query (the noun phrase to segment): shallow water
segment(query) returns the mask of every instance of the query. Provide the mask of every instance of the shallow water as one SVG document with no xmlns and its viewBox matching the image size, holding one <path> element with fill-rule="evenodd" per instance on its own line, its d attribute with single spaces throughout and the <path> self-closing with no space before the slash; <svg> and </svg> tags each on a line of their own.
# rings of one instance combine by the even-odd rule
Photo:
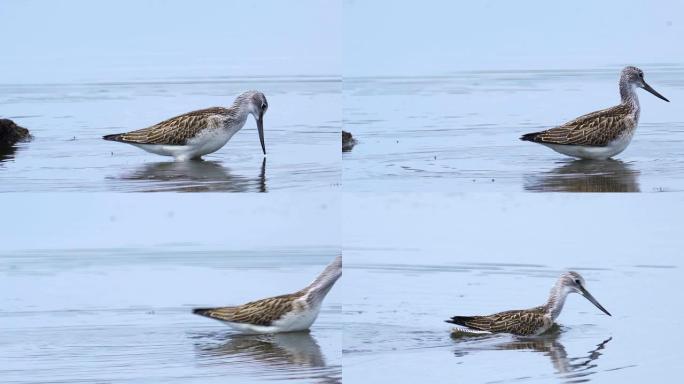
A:
<svg viewBox="0 0 684 384">
<path fill-rule="evenodd" d="M 35 139 L 31 142 L 18 144 L 15 148 L 0 155 L 0 191 L 184 191 L 191 192 L 210 191 L 259 192 L 283 190 L 330 190 L 339 187 L 340 178 L 339 133 L 341 129 L 340 92 L 339 77 L 294 77 L 233 78 L 223 77 L 158 79 L 153 81 L 14 85 L 0 84 L 0 116 L 11 119 L 30 130 Z M 249 89 L 263 90 L 269 101 L 269 110 L 264 118 L 267 158 L 263 158 L 254 121 L 251 117 L 243 128 L 220 150 L 204 157 L 204 162 L 175 163 L 171 158 L 151 154 L 129 145 L 101 140 L 102 135 L 139 129 L 192 110 L 221 105 L 230 105 L 238 94 Z"/>
<path fill-rule="evenodd" d="M 684 96 L 684 66 L 663 64 L 641 66 L 650 85 L 672 101 L 667 103 L 642 90 L 638 91 L 642 108 L 639 127 L 630 146 L 613 160 L 604 162 L 573 160 L 540 145 L 518 140 L 521 135 L 557 126 L 583 114 L 617 104 L 619 100 L 617 82 L 621 67 L 564 70 L 464 71 L 442 76 L 404 77 L 366 77 L 344 78 L 344 127 L 356 137 L 359 143 L 343 156 L 343 180 L 346 191 L 421 191 L 510 192 L 524 191 L 605 192 L 684 191 L 684 120 L 677 105 Z"/>
<path fill-rule="evenodd" d="M 73 382 L 256 382 L 296 378 L 300 382 L 341 382 L 341 295 L 337 286 L 331 290 L 309 334 L 242 337 L 220 322 L 191 314 L 193 307 L 233 305 L 295 291 L 307 286 L 340 251 L 335 242 L 339 239 L 338 211 L 335 194 L 275 194 L 266 199 L 261 194 L 243 194 L 227 200 L 222 194 L 186 194 L 54 193 L 46 194 L 6 194 L 3 198 L 3 229 L 0 233 L 0 361 L 2 383 Z"/>
<path fill-rule="evenodd" d="M 329 250 L 229 252 L 225 251 L 193 251 L 187 247 L 157 247 L 153 249 L 104 249 L 23 251 L 0 255 L 0 264 L 2 299 L 0 316 L 2 340 L 0 354 L 3 362 L 0 375 L 5 383 L 54 382 L 183 382 L 192 381 L 213 382 L 262 382 L 271 380 L 296 379 L 305 382 L 341 382 L 341 372 L 339 302 L 331 291 L 311 332 L 276 335 L 246 336 L 237 334 L 221 323 L 191 314 L 191 307 L 237 304 L 251 300 L 295 291 L 308 284 L 335 255 Z"/>
<path fill-rule="evenodd" d="M 633 198 L 555 195 L 541 196 L 396 194 L 380 197 L 360 194 L 344 197 L 345 280 L 343 287 L 343 320 L 345 325 L 343 346 L 344 376 L 351 382 L 465 382 L 474 383 L 519 382 L 587 382 L 616 383 L 652 380 L 668 382 L 679 375 L 678 365 L 682 336 L 674 330 L 681 326 L 682 309 L 672 304 L 677 294 L 672 289 L 679 284 L 682 264 L 679 253 L 683 245 L 676 218 L 682 214 L 682 199 L 674 195 L 660 199 L 639 200 L 639 213 L 623 209 Z M 452 339 L 446 319 L 456 315 L 487 314 L 510 309 L 521 309 L 543 304 L 559 273 L 572 268 L 585 276 L 588 289 L 613 316 L 606 316 L 580 295 L 569 295 L 555 331 L 536 338 L 518 338 L 506 335 Z M 662 213 L 662 205 L 671 206 L 674 212 Z"/>
</svg>

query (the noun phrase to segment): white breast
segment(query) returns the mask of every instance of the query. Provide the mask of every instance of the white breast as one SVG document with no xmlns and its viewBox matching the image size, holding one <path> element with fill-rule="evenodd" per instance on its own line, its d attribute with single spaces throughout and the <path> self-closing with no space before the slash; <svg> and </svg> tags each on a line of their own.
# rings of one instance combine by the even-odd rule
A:
<svg viewBox="0 0 684 384">
<path fill-rule="evenodd" d="M 199 158 L 204 155 L 212 153 L 223 147 L 232 137 L 236 133 L 244 126 L 246 119 L 228 122 L 223 116 L 217 115 L 208 119 L 209 125 L 194 137 L 188 140 L 185 145 L 145 144 L 130 143 L 146 151 L 160 155 L 173 157 L 178 161 L 182 161 Z"/>
<path fill-rule="evenodd" d="M 301 312 L 293 312 L 289 313 L 273 323 L 274 326 L 281 330 L 280 332 L 302 331 L 309 329 L 316 319 L 320 310 L 320 305 L 316 306 L 312 306 Z"/>
<path fill-rule="evenodd" d="M 583 159 L 600 160 L 605 160 L 614 156 L 622 152 L 630 143 L 634 133 L 634 129 L 630 132 L 627 132 L 609 143 L 607 146 L 602 147 L 573 145 L 563 145 L 542 143 L 546 146 L 557 152 L 565 155 Z"/>
<path fill-rule="evenodd" d="M 237 131 L 220 128 L 213 129 L 207 129 L 188 141 L 186 146 L 190 147 L 194 147 L 194 152 L 196 156 L 200 156 L 212 153 L 223 147 L 232 137 Z"/>
<path fill-rule="evenodd" d="M 302 310 L 293 311 L 287 314 L 275 321 L 269 326 L 265 326 L 224 321 L 223 322 L 233 328 L 243 333 L 250 334 L 288 332 L 292 332 L 308 330 L 315 321 L 320 311 L 321 305 L 310 306 L 305 303 L 303 299 L 300 299 L 304 305 Z"/>
</svg>

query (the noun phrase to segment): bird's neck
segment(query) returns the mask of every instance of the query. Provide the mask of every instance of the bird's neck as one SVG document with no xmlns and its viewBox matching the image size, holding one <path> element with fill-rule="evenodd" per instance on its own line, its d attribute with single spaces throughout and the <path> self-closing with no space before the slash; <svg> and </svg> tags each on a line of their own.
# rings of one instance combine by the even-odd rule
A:
<svg viewBox="0 0 684 384">
<path fill-rule="evenodd" d="M 233 106 L 236 110 L 240 116 L 246 119 L 250 112 L 250 104 L 248 100 L 237 99 Z"/>
<path fill-rule="evenodd" d="M 230 120 L 232 124 L 229 124 L 238 130 L 244 126 L 250 113 L 250 110 L 248 102 L 239 98 L 238 98 L 228 110 L 229 121 Z"/>
<path fill-rule="evenodd" d="M 626 81 L 620 80 L 620 87 L 621 103 L 628 106 L 632 110 L 637 119 L 640 111 L 640 106 L 638 98 L 636 91 L 636 86 L 632 83 Z"/>
<path fill-rule="evenodd" d="M 552 288 L 547 302 L 545 306 L 546 307 L 546 311 L 551 317 L 554 321 L 559 315 L 564 305 L 567 296 L 570 291 L 566 290 L 558 281 Z"/>
<path fill-rule="evenodd" d="M 307 296 L 307 300 L 312 304 L 318 305 L 324 298 L 342 274 L 342 261 L 341 256 L 337 256 L 332 263 L 328 265 L 322 273 L 308 286 L 301 291 Z"/>
</svg>

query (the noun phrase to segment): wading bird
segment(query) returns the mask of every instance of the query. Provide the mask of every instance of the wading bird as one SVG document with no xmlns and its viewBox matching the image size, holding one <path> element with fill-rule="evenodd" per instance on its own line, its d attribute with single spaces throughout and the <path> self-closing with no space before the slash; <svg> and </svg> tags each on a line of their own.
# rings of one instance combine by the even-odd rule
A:
<svg viewBox="0 0 684 384">
<path fill-rule="evenodd" d="M 621 101 L 619 105 L 587 114 L 577 118 L 560 126 L 543 131 L 525 134 L 520 139 L 524 141 L 530 141 L 544 145 L 559 153 L 578 158 L 598 160 L 605 160 L 622 152 L 630 143 L 638 124 L 640 113 L 640 107 L 636 88 L 642 88 L 663 100 L 670 102 L 645 82 L 643 70 L 629 65 L 622 70 L 619 82 Z"/>
<path fill-rule="evenodd" d="M 342 256 L 337 256 L 331 264 L 308 286 L 294 293 L 258 300 L 237 306 L 212 308 L 195 308 L 192 313 L 218 320 L 243 333 L 272 333 L 301 331 L 308 330 L 317 317 L 323 300 L 342 273 Z"/>
<path fill-rule="evenodd" d="M 125 133 L 105 135 L 102 139 L 130 144 L 149 152 L 161 155 L 174 157 L 178 161 L 182 161 L 201 158 L 201 156 L 214 152 L 223 147 L 244 125 L 249 114 L 255 117 L 260 141 L 263 153 L 266 154 L 264 141 L 263 118 L 268 106 L 267 101 L 263 93 L 256 91 L 248 91 L 238 96 L 230 108 L 216 107 L 194 111 L 168 119 L 150 127 Z"/>
<path fill-rule="evenodd" d="M 588 300 L 604 313 L 611 316 L 609 312 L 586 290 L 584 278 L 576 272 L 571 271 L 562 274 L 551 290 L 547 303 L 541 306 L 523 310 L 512 310 L 485 316 L 455 316 L 445 321 L 456 325 L 452 332 L 455 335 L 469 335 L 500 333 L 508 333 L 523 336 L 533 336 L 542 334 L 551 327 L 563 308 L 567 296 L 571 293 L 578 293 Z"/>
</svg>

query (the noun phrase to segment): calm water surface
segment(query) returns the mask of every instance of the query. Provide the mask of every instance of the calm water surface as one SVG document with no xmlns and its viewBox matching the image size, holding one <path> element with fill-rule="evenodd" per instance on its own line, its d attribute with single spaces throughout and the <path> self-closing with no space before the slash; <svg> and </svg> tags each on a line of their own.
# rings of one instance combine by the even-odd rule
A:
<svg viewBox="0 0 684 384">
<path fill-rule="evenodd" d="M 0 358 L 3 362 L 0 373 L 4 383 L 64 382 L 261 382 L 290 379 L 314 383 L 341 383 L 341 335 L 339 294 L 334 288 L 324 303 L 318 319 L 309 333 L 249 336 L 236 334 L 220 323 L 191 314 L 191 307 L 239 304 L 251 300 L 295 291 L 308 284 L 335 255 L 336 250 L 322 249 L 229 252 L 177 245 L 151 248 L 116 248 L 61 250 L 24 250 L 0 255 L 1 325 Z"/>
<path fill-rule="evenodd" d="M 684 117 L 677 105 L 684 97 L 684 68 L 680 65 L 642 65 L 648 83 L 672 101 L 667 103 L 639 89 L 642 111 L 639 127 L 630 146 L 614 160 L 597 162 L 571 159 L 542 146 L 517 140 L 522 134 L 554 127 L 583 114 L 617 104 L 619 100 L 617 82 L 621 67 L 569 70 L 499 71 L 467 71 L 432 77 L 366 77 L 344 78 L 344 126 L 360 141 L 353 150 L 343 155 L 343 180 L 346 191 L 500 191 L 627 192 L 684 191 Z"/>
<path fill-rule="evenodd" d="M 683 325 L 681 308 L 673 304 L 678 294 L 672 290 L 679 284 L 682 265 L 679 254 L 684 243 L 676 233 L 682 229 L 675 219 L 681 212 L 681 198 L 675 196 L 659 202 L 639 200 L 644 210 L 653 212 L 658 204 L 673 204 L 675 215 L 653 214 L 646 220 L 623 210 L 629 199 L 555 195 L 543 198 L 518 196 L 471 196 L 424 194 L 383 196 L 346 196 L 344 209 L 345 269 L 343 319 L 345 325 L 343 351 L 345 382 L 456 382 L 479 383 L 519 382 L 583 382 L 614 383 L 671 380 L 679 375 L 682 337 L 676 330 Z M 558 322 L 559 328 L 540 337 L 523 339 L 507 335 L 454 339 L 445 320 L 454 315 L 487 314 L 510 309 L 521 309 L 543 304 L 560 272 L 570 269 L 579 271 L 587 281 L 587 288 L 614 316 L 606 316 L 579 295 L 570 295 Z M 593 213 L 589 207 L 601 213 L 592 220 L 584 220 Z M 614 218 L 606 225 L 603 215 Z M 558 216 L 549 216 L 551 209 Z"/>
<path fill-rule="evenodd" d="M 340 92 L 340 78 L 324 77 L 285 77 L 243 78 L 212 77 L 208 78 L 171 78 L 167 80 L 109 83 L 78 83 L 20 85 L 0 84 L 0 116 L 13 119 L 16 123 L 29 129 L 35 139 L 0 154 L 0 191 L 202 191 L 261 192 L 283 190 L 335 190 L 340 181 L 339 133 L 341 129 Z M 101 135 L 143 128 L 179 114 L 206 107 L 231 105 L 237 95 L 248 89 L 262 90 L 269 100 L 269 110 L 265 117 L 265 138 L 268 158 L 262 156 L 255 124 L 251 117 L 241 131 L 222 149 L 204 157 L 205 161 L 176 163 L 171 158 L 154 155 L 129 145 L 101 140 Z"/>
</svg>

